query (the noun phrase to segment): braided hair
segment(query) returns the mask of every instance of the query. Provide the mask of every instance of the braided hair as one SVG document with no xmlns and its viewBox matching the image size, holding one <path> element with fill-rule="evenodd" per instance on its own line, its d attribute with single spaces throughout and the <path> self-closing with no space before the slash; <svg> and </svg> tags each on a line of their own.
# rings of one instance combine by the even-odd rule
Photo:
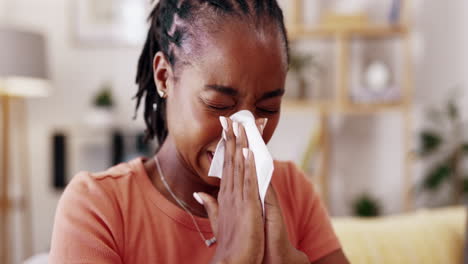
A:
<svg viewBox="0 0 468 264">
<path fill-rule="evenodd" d="M 289 52 L 288 41 L 282 11 L 276 0 L 159 0 L 150 14 L 148 18 L 150 25 L 145 44 L 139 59 L 136 80 L 139 89 L 133 99 L 137 98 L 134 120 L 142 99 L 144 99 L 144 120 L 146 125 L 145 142 L 156 137 L 160 145 L 164 142 L 168 133 L 166 121 L 166 104 L 165 99 L 158 95 L 153 76 L 153 59 L 157 52 L 161 51 L 174 69 L 176 64 L 181 60 L 180 56 L 183 45 L 190 38 L 194 38 L 195 34 L 191 34 L 196 26 L 211 19 L 227 17 L 242 19 L 252 19 L 258 23 L 265 20 L 276 22 L 284 41 L 286 56 L 289 62 Z M 209 25 L 216 25 L 214 22 Z"/>
</svg>

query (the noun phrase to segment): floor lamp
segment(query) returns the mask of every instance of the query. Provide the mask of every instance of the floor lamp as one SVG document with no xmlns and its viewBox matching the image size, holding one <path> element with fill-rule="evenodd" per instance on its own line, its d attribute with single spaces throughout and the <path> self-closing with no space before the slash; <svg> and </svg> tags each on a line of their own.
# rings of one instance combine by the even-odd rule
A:
<svg viewBox="0 0 468 264">
<path fill-rule="evenodd" d="M 43 97 L 48 95 L 51 89 L 48 80 L 46 61 L 46 49 L 44 37 L 40 34 L 13 29 L 0 27 L 0 90 L 2 121 L 2 141 L 0 183 L 0 263 L 8 264 L 12 263 L 10 246 L 12 242 L 10 222 L 10 211 L 19 206 L 23 210 L 22 227 L 23 241 L 25 254 L 32 254 L 31 240 L 32 230 L 31 208 L 29 199 L 31 190 L 29 184 L 30 171 L 26 170 L 19 175 L 22 192 L 22 198 L 19 203 L 11 200 L 9 190 L 11 184 L 10 137 L 11 130 L 10 107 L 12 100 L 34 97 Z M 28 160 L 27 142 L 23 142 L 22 168 L 28 168 Z M 27 123 L 23 115 L 23 126 Z M 23 141 L 28 139 L 26 132 Z"/>
</svg>

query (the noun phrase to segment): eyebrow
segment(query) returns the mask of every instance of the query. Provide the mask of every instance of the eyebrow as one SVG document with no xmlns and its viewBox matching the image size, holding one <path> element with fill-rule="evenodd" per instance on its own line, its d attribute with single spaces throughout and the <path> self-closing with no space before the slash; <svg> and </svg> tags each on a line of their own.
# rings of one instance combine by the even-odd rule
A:
<svg viewBox="0 0 468 264">
<path fill-rule="evenodd" d="M 238 91 L 233 88 L 229 86 L 227 86 L 211 84 L 212 85 L 205 85 L 206 89 L 216 91 L 230 96 L 234 96 L 238 95 Z M 280 96 L 284 95 L 285 91 L 283 88 L 279 88 L 281 89 L 274 90 L 269 92 L 267 92 L 261 96 L 260 100 L 262 100 Z"/>
<path fill-rule="evenodd" d="M 205 87 L 210 90 L 214 90 L 221 93 L 231 96 L 235 96 L 238 95 L 238 91 L 233 88 L 229 86 L 217 85 L 212 84 L 210 85 L 206 85 Z"/>
<path fill-rule="evenodd" d="M 284 95 L 285 91 L 283 88 L 279 88 L 281 89 L 274 90 L 266 93 L 259 99 L 262 100 L 267 99 L 275 97 L 278 97 Z"/>
</svg>

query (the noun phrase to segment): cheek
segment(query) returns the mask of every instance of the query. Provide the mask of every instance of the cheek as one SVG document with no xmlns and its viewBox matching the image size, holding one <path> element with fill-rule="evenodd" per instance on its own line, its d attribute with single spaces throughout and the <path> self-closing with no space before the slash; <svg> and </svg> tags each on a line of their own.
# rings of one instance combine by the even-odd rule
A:
<svg viewBox="0 0 468 264">
<path fill-rule="evenodd" d="M 168 114 L 168 118 L 169 132 L 174 139 L 174 140 L 180 153 L 184 153 L 185 158 L 193 163 L 198 163 L 197 159 L 199 155 L 204 155 L 207 147 L 217 143 L 222 129 L 217 116 L 204 110 L 196 100 L 186 94 L 185 95 L 179 94 L 173 97 L 175 98 L 169 103 Z"/>
<path fill-rule="evenodd" d="M 274 117 L 270 118 L 269 119 L 263 133 L 263 139 L 267 145 L 274 133 L 279 122 L 280 116 L 279 114 Z"/>
<path fill-rule="evenodd" d="M 199 104 L 196 97 L 186 104 L 187 108 L 183 110 L 189 113 L 190 119 L 184 121 L 184 130 L 191 130 L 191 139 L 195 141 L 193 142 L 200 147 L 205 147 L 217 138 L 221 133 L 222 128 L 220 124 L 218 115 L 209 112 Z"/>
<path fill-rule="evenodd" d="M 193 140 L 193 144 L 194 150 L 200 150 L 200 148 L 204 148 L 208 147 L 213 144 L 217 143 L 221 134 L 222 130 L 218 117 L 208 116 L 202 112 L 193 111 L 195 118 L 187 123 L 191 126 L 184 128 L 187 130 L 193 130 L 190 134 L 190 139 L 186 140 Z"/>
</svg>

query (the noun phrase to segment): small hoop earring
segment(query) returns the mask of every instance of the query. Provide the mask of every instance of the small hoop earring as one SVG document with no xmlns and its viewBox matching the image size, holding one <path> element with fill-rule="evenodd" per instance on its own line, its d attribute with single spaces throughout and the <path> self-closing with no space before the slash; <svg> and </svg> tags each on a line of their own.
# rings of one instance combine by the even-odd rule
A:
<svg viewBox="0 0 468 264">
<path fill-rule="evenodd" d="M 164 91 L 158 90 L 158 93 L 161 98 L 166 98 L 166 93 Z"/>
<path fill-rule="evenodd" d="M 153 111 L 151 115 L 151 119 L 153 130 L 154 132 L 155 130 L 155 126 L 157 122 L 157 103 L 153 103 Z"/>
</svg>

